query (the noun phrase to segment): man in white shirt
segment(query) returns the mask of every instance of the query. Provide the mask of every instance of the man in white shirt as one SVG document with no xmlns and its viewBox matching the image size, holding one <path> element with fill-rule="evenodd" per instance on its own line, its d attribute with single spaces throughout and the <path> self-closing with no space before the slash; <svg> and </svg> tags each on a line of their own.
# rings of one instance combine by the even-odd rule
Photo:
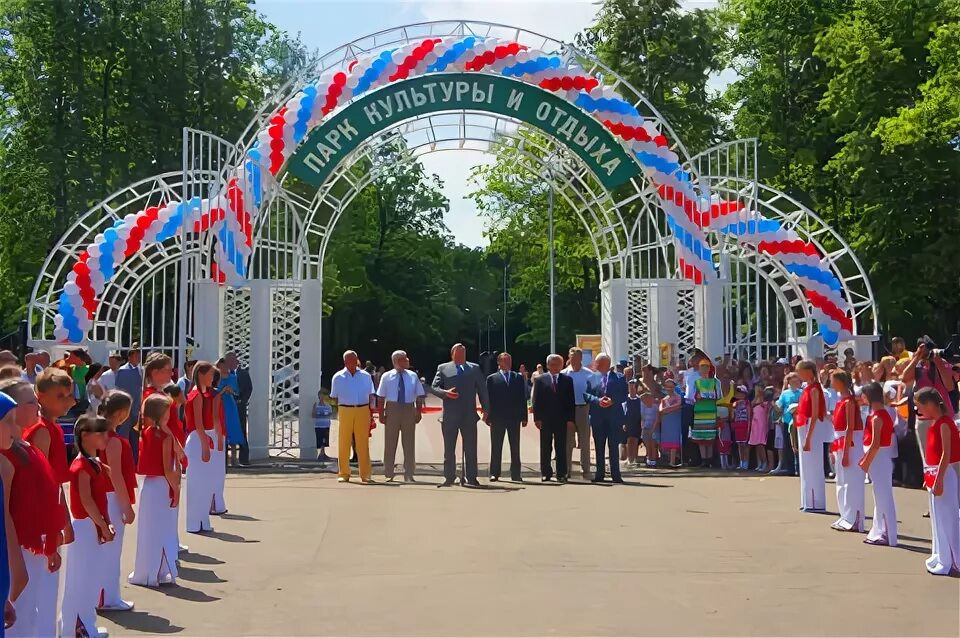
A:
<svg viewBox="0 0 960 638">
<path fill-rule="evenodd" d="M 375 392 L 371 375 L 359 367 L 359 359 L 356 352 L 349 350 L 343 354 L 344 368 L 335 374 L 332 379 L 330 396 L 337 401 L 338 435 L 338 482 L 346 482 L 350 480 L 351 470 L 349 462 L 352 442 L 357 452 L 360 477 L 363 483 L 372 483 L 372 467 L 369 449 L 369 441 L 370 427 L 373 423 L 371 403 L 374 399 Z"/>
<path fill-rule="evenodd" d="M 416 466 L 415 453 L 415 428 L 422 418 L 423 399 L 425 392 L 416 374 L 408 369 L 410 360 L 404 350 L 396 350 L 392 355 L 393 369 L 382 374 L 377 392 L 377 404 L 380 423 L 385 425 L 384 472 L 387 482 L 394 481 L 395 460 L 398 438 L 401 442 L 404 458 L 404 481 L 415 482 L 414 475 Z"/>
<path fill-rule="evenodd" d="M 115 350 L 110 352 L 108 359 L 108 363 L 109 369 L 100 376 L 98 383 L 105 392 L 108 392 L 116 389 L 116 374 L 122 364 L 122 357 L 120 352 Z"/>
<path fill-rule="evenodd" d="M 595 373 L 582 366 L 583 354 L 579 347 L 571 347 L 568 353 L 568 366 L 561 371 L 573 380 L 575 400 L 575 417 L 574 426 L 568 429 L 566 445 L 567 449 L 567 471 L 572 473 L 573 462 L 574 436 L 576 436 L 576 446 L 580 451 L 580 463 L 583 480 L 592 480 L 591 463 L 589 408 L 585 396 L 588 381 Z"/>
</svg>

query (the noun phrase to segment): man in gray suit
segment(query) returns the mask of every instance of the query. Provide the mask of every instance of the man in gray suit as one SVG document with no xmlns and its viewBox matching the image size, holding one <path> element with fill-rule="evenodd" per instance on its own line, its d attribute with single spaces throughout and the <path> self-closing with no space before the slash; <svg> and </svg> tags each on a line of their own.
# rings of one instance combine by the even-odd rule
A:
<svg viewBox="0 0 960 638">
<path fill-rule="evenodd" d="M 459 343 L 451 348 L 451 362 L 441 364 L 438 368 L 430 392 L 443 399 L 443 409 L 441 417 L 441 424 L 444 443 L 444 487 L 454 484 L 456 465 L 456 446 L 458 435 L 462 436 L 464 459 L 464 486 L 479 487 L 477 464 L 477 424 L 479 420 L 476 407 L 478 397 L 485 417 L 488 411 L 488 399 L 485 377 L 477 364 L 466 361 L 466 347 Z"/>
</svg>

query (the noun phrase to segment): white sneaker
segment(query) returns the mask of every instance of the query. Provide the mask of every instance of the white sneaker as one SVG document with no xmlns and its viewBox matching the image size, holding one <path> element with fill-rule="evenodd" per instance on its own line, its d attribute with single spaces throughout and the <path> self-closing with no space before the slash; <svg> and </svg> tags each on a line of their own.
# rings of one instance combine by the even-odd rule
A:
<svg viewBox="0 0 960 638">
<path fill-rule="evenodd" d="M 106 628 L 101 627 L 97 627 L 96 630 L 97 630 L 98 638 L 109 638 L 109 633 Z"/>
<path fill-rule="evenodd" d="M 107 611 L 130 611 L 134 609 L 134 604 L 127 601 L 121 600 L 115 603 L 105 604 L 102 606 L 98 607 L 98 610 Z"/>
<path fill-rule="evenodd" d="M 189 550 L 188 546 L 182 544 L 178 544 L 178 551 L 181 552 L 185 552 L 189 551 Z"/>
</svg>

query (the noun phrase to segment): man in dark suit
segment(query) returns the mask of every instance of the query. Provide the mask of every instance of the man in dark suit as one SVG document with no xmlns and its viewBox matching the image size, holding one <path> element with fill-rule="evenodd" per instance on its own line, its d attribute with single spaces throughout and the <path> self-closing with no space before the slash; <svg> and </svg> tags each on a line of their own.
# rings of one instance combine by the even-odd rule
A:
<svg viewBox="0 0 960 638">
<path fill-rule="evenodd" d="M 245 366 L 241 367 L 240 360 L 235 352 L 230 352 L 225 356 L 225 360 L 230 370 L 236 372 L 239 385 L 239 393 L 236 400 L 243 439 L 239 449 L 239 462 L 241 466 L 249 465 L 248 420 L 249 401 L 253 391 L 252 381 L 250 375 L 249 368 Z"/>
<path fill-rule="evenodd" d="M 117 429 L 118 434 L 128 437 L 135 462 L 138 458 L 139 448 L 139 434 L 135 427 L 139 420 L 144 381 L 141 363 L 141 354 L 138 342 L 133 342 L 126 355 L 127 362 L 117 370 L 115 380 L 116 389 L 124 391 L 132 397 L 131 411 L 128 420 Z"/>
<path fill-rule="evenodd" d="M 478 487 L 477 470 L 477 423 L 479 419 L 476 408 L 478 398 L 483 412 L 488 412 L 487 386 L 484 377 L 477 363 L 467 362 L 465 346 L 458 343 L 451 348 L 451 362 L 439 365 L 429 392 L 443 399 L 441 426 L 444 443 L 444 488 L 452 485 L 455 479 L 456 463 L 456 446 L 458 435 L 463 437 L 464 473 L 463 486 Z"/>
<path fill-rule="evenodd" d="M 559 354 L 550 354 L 546 361 L 548 371 L 536 379 L 533 394 L 533 411 L 535 423 L 540 432 L 541 479 L 544 483 L 552 478 L 551 455 L 555 453 L 556 461 L 556 474 L 558 482 L 565 483 L 568 479 L 566 440 L 568 427 L 573 427 L 575 419 L 575 402 L 573 380 L 560 372 L 564 362 Z"/>
<path fill-rule="evenodd" d="M 489 469 L 490 481 L 497 482 L 500 475 L 504 434 L 508 436 L 511 455 L 511 480 L 522 481 L 519 439 L 521 426 L 526 426 L 528 419 L 527 405 L 525 395 L 525 383 L 520 375 L 512 371 L 512 356 L 504 351 L 497 358 L 499 370 L 488 376 L 486 381 L 489 404 L 489 410 L 484 419 L 490 427 L 491 441 L 491 457 Z"/>
<path fill-rule="evenodd" d="M 605 451 L 609 449 L 611 475 L 614 482 L 623 483 L 619 463 L 619 444 L 622 440 L 625 417 L 623 405 L 628 397 L 627 383 L 623 375 L 611 370 L 611 359 L 606 353 L 600 353 L 596 359 L 597 374 L 587 382 L 587 388 L 584 397 L 589 404 L 590 419 L 597 459 L 597 469 L 593 482 L 603 482 L 605 475 Z"/>
</svg>

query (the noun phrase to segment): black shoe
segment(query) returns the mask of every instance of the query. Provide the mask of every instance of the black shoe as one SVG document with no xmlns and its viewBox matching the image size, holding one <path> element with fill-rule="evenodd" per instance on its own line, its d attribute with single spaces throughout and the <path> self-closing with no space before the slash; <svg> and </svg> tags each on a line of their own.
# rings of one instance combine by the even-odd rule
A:
<svg viewBox="0 0 960 638">
<path fill-rule="evenodd" d="M 512 476 L 511 481 L 516 482 L 523 482 L 523 480 L 521 476 L 516 476 L 518 477 L 513 477 Z"/>
<path fill-rule="evenodd" d="M 612 479 L 613 483 L 624 484 L 624 479 L 619 477 L 615 478 Z"/>
<path fill-rule="evenodd" d="M 542 476 L 541 478 L 541 482 L 548 482 L 550 481 L 552 477 L 548 476 Z"/>
<path fill-rule="evenodd" d="M 559 477 L 558 478 L 558 482 L 564 484 L 568 482 L 568 478 L 565 476 L 561 476 Z"/>
<path fill-rule="evenodd" d="M 453 485 L 455 481 L 451 480 L 446 480 L 437 487 L 449 487 Z"/>
<path fill-rule="evenodd" d="M 489 480 L 491 481 L 489 482 L 496 482 L 500 479 L 499 478 L 498 476 L 491 476 Z"/>
<path fill-rule="evenodd" d="M 415 483 L 416 481 L 414 477 L 412 476 L 405 476 L 404 479 L 405 482 L 411 483 Z"/>
<path fill-rule="evenodd" d="M 464 488 L 465 487 L 477 488 L 481 486 L 481 485 L 477 479 L 467 481 L 463 483 Z"/>
<path fill-rule="evenodd" d="M 591 481 L 591 483 L 603 483 L 605 479 L 603 478 L 605 477 L 594 477 Z"/>
</svg>

